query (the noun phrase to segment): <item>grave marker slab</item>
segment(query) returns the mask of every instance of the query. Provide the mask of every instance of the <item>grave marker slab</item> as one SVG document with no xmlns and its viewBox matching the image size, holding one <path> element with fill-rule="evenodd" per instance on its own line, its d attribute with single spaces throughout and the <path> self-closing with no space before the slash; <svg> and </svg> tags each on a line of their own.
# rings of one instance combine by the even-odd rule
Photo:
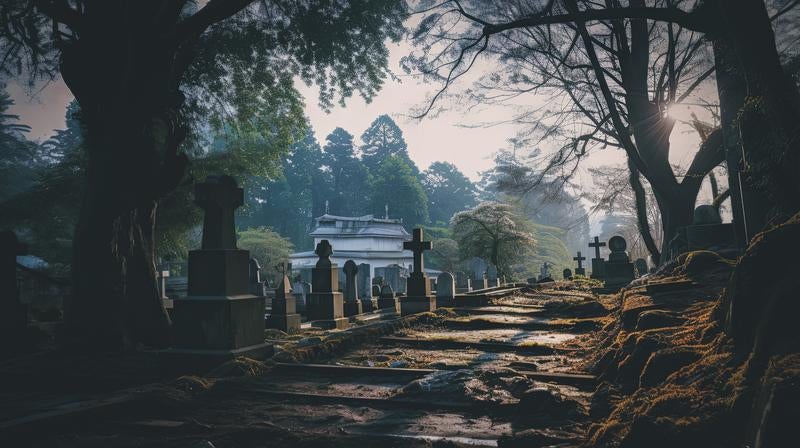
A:
<svg viewBox="0 0 800 448">
<path fill-rule="evenodd" d="M 567 269 L 564 269 L 562 274 L 564 280 L 572 280 L 573 276 L 572 277 L 572 272 L 569 268 L 565 268 Z"/>
<path fill-rule="evenodd" d="M 269 328 L 275 328 L 288 333 L 299 331 L 301 323 L 301 316 L 297 313 L 296 304 L 296 299 L 291 288 L 291 284 L 288 277 L 284 275 L 278 284 L 278 286 L 275 290 L 275 295 L 272 301 L 271 313 L 266 326 Z"/>
<path fill-rule="evenodd" d="M 607 242 L 611 253 L 604 267 L 605 271 L 605 288 L 618 289 L 627 285 L 635 278 L 634 273 L 634 267 L 630 260 L 626 251 L 627 245 L 626 241 L 620 236 L 614 236 Z"/>
<path fill-rule="evenodd" d="M 385 283 L 380 289 L 378 301 L 378 306 L 380 310 L 385 311 L 389 311 L 395 313 L 400 313 L 400 305 L 397 297 L 391 285 Z"/>
<path fill-rule="evenodd" d="M 448 272 L 443 272 L 437 277 L 436 300 L 436 307 L 453 307 L 455 304 L 455 280 L 452 274 Z"/>
<path fill-rule="evenodd" d="M 592 265 L 592 269 L 591 278 L 596 279 L 604 279 L 604 264 L 605 260 L 601 256 L 600 252 L 600 248 L 606 246 L 606 242 L 600 242 L 598 237 L 596 235 L 593 242 L 589 244 L 589 247 L 595 249 L 595 258 L 591 259 Z"/>
<path fill-rule="evenodd" d="M 347 260 L 344 265 L 345 278 L 344 299 L 344 313 L 345 317 L 355 316 L 362 313 L 362 303 L 359 297 L 358 291 L 357 274 L 359 269 L 353 260 Z"/>
</svg>

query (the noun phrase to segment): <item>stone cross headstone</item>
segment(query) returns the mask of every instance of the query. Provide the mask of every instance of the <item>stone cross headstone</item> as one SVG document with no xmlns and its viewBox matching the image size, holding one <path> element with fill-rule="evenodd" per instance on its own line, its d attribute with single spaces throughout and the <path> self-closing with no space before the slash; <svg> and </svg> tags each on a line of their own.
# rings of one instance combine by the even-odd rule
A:
<svg viewBox="0 0 800 448">
<path fill-rule="evenodd" d="M 296 298 L 292 290 L 291 283 L 287 275 L 283 275 L 278 284 L 275 293 L 272 303 L 270 316 L 266 324 L 268 328 L 275 328 L 288 333 L 296 332 L 300 329 L 301 321 L 301 316 L 297 313 L 296 304 Z"/>
<path fill-rule="evenodd" d="M 346 317 L 354 316 L 362 313 L 362 304 L 358 294 L 357 276 L 359 269 L 353 260 L 347 260 L 344 265 L 343 269 L 345 273 L 344 304 L 344 313 Z"/>
<path fill-rule="evenodd" d="M 592 259 L 592 271 L 591 278 L 598 279 L 604 278 L 604 274 L 603 267 L 604 261 L 601 256 L 600 252 L 600 248 L 606 246 L 606 242 L 600 242 L 598 237 L 596 235 L 593 242 L 589 244 L 589 247 L 595 249 L 595 258 Z"/>
<path fill-rule="evenodd" d="M 333 249 L 328 240 L 322 240 L 316 245 L 315 254 L 319 257 L 315 266 L 312 270 L 312 288 L 307 305 L 308 320 L 312 321 L 312 326 L 325 329 L 344 328 L 348 327 L 348 320 L 344 315 L 344 302 L 342 293 L 336 290 L 339 284 L 338 277 L 338 267 L 334 266 L 330 258 L 333 253 Z"/>
<path fill-rule="evenodd" d="M 423 240 L 423 231 L 420 227 L 413 230 L 413 237 L 412 241 L 407 241 L 403 243 L 403 249 L 412 251 L 413 255 L 413 270 L 407 282 L 407 296 L 401 300 L 401 315 L 407 315 L 422 312 L 433 311 L 436 307 L 436 299 L 431 293 L 430 285 L 427 276 L 424 272 L 424 251 L 433 249 L 432 242 Z"/>
<path fill-rule="evenodd" d="M 568 268 L 567 268 L 563 270 L 563 279 L 566 280 L 572 280 L 572 271 Z"/>
<path fill-rule="evenodd" d="M 578 251 L 576 257 L 573 257 L 573 261 L 577 261 L 577 267 L 575 270 L 575 275 L 578 276 L 585 276 L 585 270 L 582 263 L 586 260 L 586 257 L 582 255 L 581 251 Z"/>
<path fill-rule="evenodd" d="M 195 186 L 195 203 L 204 210 L 204 217 L 201 249 L 205 250 L 220 249 L 236 249 L 236 237 L 234 211 L 243 204 L 243 189 L 238 187 L 235 180 L 229 176 L 209 176 L 206 181 Z"/>
<path fill-rule="evenodd" d="M 626 250 L 627 244 L 623 237 L 619 236 L 613 236 L 608 242 L 608 246 L 611 252 L 609 258 L 604 267 L 605 279 L 605 288 L 618 289 L 628 284 L 635 278 L 634 273 L 634 267 L 630 260 Z"/>
<path fill-rule="evenodd" d="M 221 359 L 239 356 L 263 357 L 266 350 L 263 334 L 265 326 L 265 302 L 263 296 L 251 295 L 249 285 L 249 252 L 236 247 L 234 211 L 243 204 L 244 193 L 231 176 L 209 176 L 206 181 L 195 186 L 195 203 L 204 210 L 204 216 L 201 249 L 190 251 L 188 261 L 188 297 L 174 300 L 173 319 L 174 353 L 190 353 L 194 356 Z"/>
<path fill-rule="evenodd" d="M 437 277 L 436 300 L 436 307 L 452 307 L 455 303 L 455 280 L 452 274 L 448 272 L 443 272 Z"/>
<path fill-rule="evenodd" d="M 15 341 L 19 333 L 27 327 L 27 307 L 20 302 L 17 278 L 17 267 L 16 256 L 27 254 L 27 247 L 19 242 L 14 232 L 3 230 L 0 234 L 0 331 L 5 338 L 12 338 L 3 342 Z"/>
</svg>

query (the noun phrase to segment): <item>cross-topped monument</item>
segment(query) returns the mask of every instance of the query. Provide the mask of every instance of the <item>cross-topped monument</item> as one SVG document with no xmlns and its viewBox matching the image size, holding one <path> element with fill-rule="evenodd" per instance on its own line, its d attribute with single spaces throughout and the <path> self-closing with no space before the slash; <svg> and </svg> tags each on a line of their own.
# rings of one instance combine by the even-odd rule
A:
<svg viewBox="0 0 800 448">
<path fill-rule="evenodd" d="M 601 242 L 599 241 L 599 237 L 595 236 L 594 238 L 594 242 L 589 243 L 588 247 L 596 249 L 595 250 L 595 259 L 601 259 L 600 250 L 601 247 L 605 247 L 606 243 L 605 242 Z"/>
<path fill-rule="evenodd" d="M 586 260 L 586 257 L 582 255 L 581 251 L 578 251 L 576 257 L 573 257 L 573 261 L 577 261 L 578 266 L 575 270 L 575 276 L 579 275 L 584 276 L 585 274 L 585 270 L 583 267 L 582 262 Z"/>
<path fill-rule="evenodd" d="M 604 278 L 604 261 L 601 257 L 600 252 L 600 248 L 606 246 L 606 242 L 601 242 L 596 235 L 593 242 L 589 243 L 589 247 L 595 249 L 595 258 L 591 259 L 592 265 L 592 269 L 591 278 L 598 279 Z"/>
<path fill-rule="evenodd" d="M 346 317 L 357 315 L 362 313 L 363 309 L 358 294 L 357 276 L 359 269 L 355 262 L 352 260 L 346 260 L 343 270 L 345 274 L 344 307 L 344 313 Z"/>
<path fill-rule="evenodd" d="M 400 306 L 402 315 L 414 314 L 414 313 L 431 311 L 436 308 L 436 303 L 435 298 L 431 293 L 431 287 L 427 277 L 424 272 L 424 259 L 423 255 L 424 251 L 433 249 L 431 241 L 423 241 L 423 231 L 420 227 L 413 229 L 413 241 L 408 241 L 403 243 L 403 248 L 412 251 L 414 260 L 413 271 L 407 281 L 407 296 L 401 299 Z"/>
<path fill-rule="evenodd" d="M 423 241 L 423 231 L 420 227 L 413 229 L 413 240 L 404 242 L 403 245 L 403 249 L 410 250 L 413 252 L 413 270 L 412 274 L 423 273 L 424 269 L 424 261 L 423 252 L 432 249 L 432 242 L 428 241 Z"/>
<path fill-rule="evenodd" d="M 202 242 L 201 249 L 205 250 L 224 249 L 236 249 L 236 239 L 234 213 L 237 208 L 243 205 L 244 196 L 243 189 L 238 187 L 235 180 L 230 176 L 224 175 L 222 176 L 209 176 L 206 181 L 195 186 L 195 203 L 204 210 L 204 218 Z"/>
</svg>

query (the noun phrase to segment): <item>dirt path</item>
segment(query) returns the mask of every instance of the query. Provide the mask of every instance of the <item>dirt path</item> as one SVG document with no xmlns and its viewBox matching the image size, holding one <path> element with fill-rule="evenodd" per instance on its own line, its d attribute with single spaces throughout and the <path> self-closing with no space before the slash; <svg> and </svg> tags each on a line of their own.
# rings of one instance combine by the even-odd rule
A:
<svg viewBox="0 0 800 448">
<path fill-rule="evenodd" d="M 115 394 L 128 397 L 124 406 L 106 407 L 79 419 L 65 419 L 55 431 L 23 433 L 29 446 L 156 446 L 217 447 L 267 446 L 289 443 L 295 446 L 494 446 L 514 446 L 512 436 L 525 435 L 525 446 L 577 446 L 588 422 L 587 411 L 595 380 L 579 369 L 583 355 L 580 336 L 602 324 L 603 307 L 584 292 L 541 290 L 494 297 L 488 306 L 449 309 L 411 319 L 412 323 L 393 332 L 298 362 L 246 363 L 230 366 L 230 372 L 213 378 L 185 377 L 167 385 L 136 388 Z M 346 339 L 348 332 L 308 332 L 298 336 L 270 335 L 278 350 L 275 360 L 292 361 L 296 351 L 326 344 L 329 340 Z"/>
</svg>

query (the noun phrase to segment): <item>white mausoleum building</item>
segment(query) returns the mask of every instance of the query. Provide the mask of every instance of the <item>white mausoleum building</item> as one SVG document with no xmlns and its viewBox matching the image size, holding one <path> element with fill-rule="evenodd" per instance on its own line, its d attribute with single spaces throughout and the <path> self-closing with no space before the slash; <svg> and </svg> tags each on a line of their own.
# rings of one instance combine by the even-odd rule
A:
<svg viewBox="0 0 800 448">
<path fill-rule="evenodd" d="M 375 269 L 397 264 L 408 269 L 414 261 L 411 251 L 403 250 L 403 242 L 411 240 L 411 236 L 404 228 L 400 219 L 376 218 L 372 215 L 356 217 L 345 217 L 326 214 L 316 218 L 316 227 L 310 234 L 314 239 L 314 247 L 322 240 L 328 240 L 333 248 L 332 262 L 342 267 L 347 260 L 353 260 L 357 265 L 365 263 L 370 265 L 370 277 L 375 277 Z M 302 269 L 314 267 L 318 259 L 313 250 L 291 254 L 290 259 L 293 269 Z"/>
</svg>

